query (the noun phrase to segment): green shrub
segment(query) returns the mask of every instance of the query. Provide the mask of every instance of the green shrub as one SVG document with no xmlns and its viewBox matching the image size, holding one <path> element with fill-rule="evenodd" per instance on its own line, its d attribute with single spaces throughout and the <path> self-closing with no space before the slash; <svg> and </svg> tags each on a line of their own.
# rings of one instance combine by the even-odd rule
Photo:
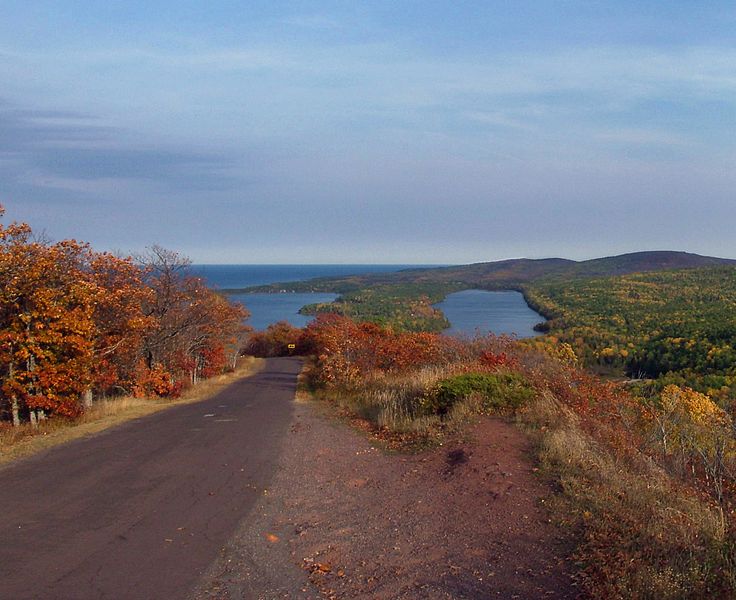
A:
<svg viewBox="0 0 736 600">
<path fill-rule="evenodd" d="M 480 398 L 483 410 L 493 410 L 516 409 L 533 396 L 533 390 L 522 375 L 515 373 L 497 373 L 493 374 L 475 373 L 469 373 L 456 376 L 439 381 L 436 386 L 420 400 L 420 406 L 424 414 L 434 414 L 445 415 L 453 405 L 473 395 Z"/>
</svg>

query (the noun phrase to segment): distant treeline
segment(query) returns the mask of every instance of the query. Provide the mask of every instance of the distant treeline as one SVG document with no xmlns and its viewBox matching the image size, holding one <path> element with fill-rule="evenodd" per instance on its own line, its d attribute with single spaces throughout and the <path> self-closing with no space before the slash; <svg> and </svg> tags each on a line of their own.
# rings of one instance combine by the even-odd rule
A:
<svg viewBox="0 0 736 600">
<path fill-rule="evenodd" d="M 359 321 L 367 321 L 401 331 L 415 332 L 426 331 L 439 332 L 451 325 L 443 313 L 432 305 L 441 301 L 449 293 L 456 290 L 455 286 L 444 284 L 398 284 L 396 285 L 382 285 L 345 292 L 336 302 L 307 305 L 300 310 L 303 314 L 334 313 L 343 315 Z"/>
</svg>

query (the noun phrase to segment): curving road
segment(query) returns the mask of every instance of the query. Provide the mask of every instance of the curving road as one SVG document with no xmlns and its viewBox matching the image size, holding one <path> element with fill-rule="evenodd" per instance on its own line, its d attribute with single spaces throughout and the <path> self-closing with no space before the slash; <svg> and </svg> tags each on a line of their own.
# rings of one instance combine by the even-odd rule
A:
<svg viewBox="0 0 736 600">
<path fill-rule="evenodd" d="M 184 598 L 267 487 L 273 475 L 292 415 L 296 377 L 302 365 L 297 358 L 269 359 L 263 371 L 250 378 L 239 381 L 207 401 L 176 407 L 126 424 L 90 438 L 74 441 L 0 470 L 0 598 L 9 600 L 36 599 L 153 599 Z"/>
</svg>

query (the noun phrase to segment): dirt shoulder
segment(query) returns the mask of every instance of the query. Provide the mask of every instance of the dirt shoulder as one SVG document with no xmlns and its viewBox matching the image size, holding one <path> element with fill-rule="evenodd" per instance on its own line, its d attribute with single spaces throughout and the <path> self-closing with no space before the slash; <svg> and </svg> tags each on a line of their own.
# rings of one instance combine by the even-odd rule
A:
<svg viewBox="0 0 736 600">
<path fill-rule="evenodd" d="M 297 403 L 293 422 L 276 477 L 247 521 L 224 549 L 195 594 L 195 598 L 322 598 L 351 599 L 574 598 L 578 596 L 567 572 L 566 546 L 543 508 L 549 491 L 537 476 L 530 460 L 528 439 L 516 428 L 500 419 L 481 417 L 463 438 L 415 455 L 387 454 L 372 445 L 371 441 L 343 424 L 319 415 L 311 403 Z"/>
</svg>

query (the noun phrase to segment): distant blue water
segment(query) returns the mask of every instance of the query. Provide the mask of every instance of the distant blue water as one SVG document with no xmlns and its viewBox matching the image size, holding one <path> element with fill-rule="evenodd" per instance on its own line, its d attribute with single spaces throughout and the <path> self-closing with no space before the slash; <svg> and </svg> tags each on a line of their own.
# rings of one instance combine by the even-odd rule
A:
<svg viewBox="0 0 736 600">
<path fill-rule="evenodd" d="M 536 336 L 532 326 L 545 319 L 529 308 L 520 293 L 512 291 L 492 292 L 481 290 L 467 290 L 452 294 L 436 306 L 444 312 L 452 325 L 445 333 L 472 335 L 476 333 L 514 334 L 520 338 Z M 193 265 L 191 269 L 194 274 L 203 278 L 212 287 L 220 289 L 241 288 L 280 282 L 301 281 L 319 277 L 337 277 L 349 275 L 398 271 L 404 269 L 438 265 L 364 265 Z M 313 318 L 298 314 L 299 309 L 306 304 L 332 301 L 338 296 L 326 293 L 286 293 L 282 294 L 239 294 L 230 296 L 232 300 L 243 303 L 252 315 L 246 323 L 257 329 L 264 329 L 270 324 L 284 319 L 299 328 L 305 325 Z"/>
<path fill-rule="evenodd" d="M 302 315 L 297 312 L 306 304 L 326 302 L 331 302 L 337 298 L 337 294 L 323 293 L 286 293 L 280 294 L 258 293 L 256 294 L 235 294 L 230 296 L 231 300 L 242 303 L 251 314 L 246 323 L 255 329 L 260 330 L 267 328 L 270 324 L 283 320 L 287 321 L 297 327 L 302 327 L 308 324 L 314 317 Z"/>
<path fill-rule="evenodd" d="M 451 324 L 450 328 L 444 333 L 473 335 L 477 333 L 484 335 L 490 332 L 498 335 L 513 334 L 520 338 L 533 337 L 539 334 L 532 329 L 534 325 L 546 319 L 528 307 L 521 293 L 513 291 L 466 290 L 448 295 L 444 301 L 434 305 L 444 312 Z"/>
<path fill-rule="evenodd" d="M 404 269 L 436 265 L 362 265 L 192 265 L 191 270 L 193 274 L 203 278 L 209 286 L 217 289 L 242 288 L 279 282 L 301 281 L 319 277 L 337 277 L 350 275 L 385 272 L 393 272 Z M 229 297 L 233 300 L 242 303 L 252 315 L 245 323 L 259 330 L 278 321 L 285 320 L 295 326 L 302 327 L 314 318 L 297 313 L 301 307 L 307 304 L 333 301 L 338 295 L 325 293 L 287 293 L 285 294 L 237 294 Z"/>
<path fill-rule="evenodd" d="M 350 275 L 387 272 L 394 272 L 409 268 L 421 268 L 439 265 L 369 265 L 365 264 L 351 265 L 338 264 L 332 265 L 280 265 L 192 265 L 191 270 L 195 275 L 201 277 L 212 287 L 221 289 L 249 287 L 279 282 L 287 282 L 300 281 L 321 277 L 338 277 Z"/>
</svg>

